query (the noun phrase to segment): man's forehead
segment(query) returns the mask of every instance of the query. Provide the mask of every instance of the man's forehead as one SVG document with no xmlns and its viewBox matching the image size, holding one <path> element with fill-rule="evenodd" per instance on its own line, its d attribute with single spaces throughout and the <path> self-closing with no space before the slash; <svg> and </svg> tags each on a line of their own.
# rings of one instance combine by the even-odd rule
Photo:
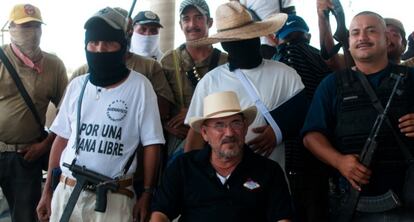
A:
<svg viewBox="0 0 414 222">
<path fill-rule="evenodd" d="M 387 31 L 391 32 L 400 33 L 400 29 L 397 27 L 391 24 L 388 24 L 387 27 Z"/>
<path fill-rule="evenodd" d="M 351 22 L 350 26 L 350 30 L 364 28 L 377 28 L 381 27 L 381 23 L 385 24 L 377 17 L 372 15 L 358 15 L 360 16 L 356 16 Z"/>
</svg>

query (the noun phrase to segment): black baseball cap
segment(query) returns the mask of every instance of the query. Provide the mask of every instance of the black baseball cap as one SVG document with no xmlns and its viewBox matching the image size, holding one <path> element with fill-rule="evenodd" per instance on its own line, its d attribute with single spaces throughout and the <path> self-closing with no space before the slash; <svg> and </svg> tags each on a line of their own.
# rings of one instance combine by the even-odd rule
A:
<svg viewBox="0 0 414 222">
<path fill-rule="evenodd" d="M 151 11 L 141 11 L 134 17 L 133 22 L 133 24 L 153 24 L 158 26 L 159 27 L 163 28 L 163 27 L 160 23 L 160 19 L 158 15 L 155 13 Z"/>
</svg>

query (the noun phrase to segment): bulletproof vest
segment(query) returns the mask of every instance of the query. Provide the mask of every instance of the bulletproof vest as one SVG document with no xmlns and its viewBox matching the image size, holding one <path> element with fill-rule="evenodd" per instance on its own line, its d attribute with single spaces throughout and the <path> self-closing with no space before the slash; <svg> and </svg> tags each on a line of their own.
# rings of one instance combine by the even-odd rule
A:
<svg viewBox="0 0 414 222">
<path fill-rule="evenodd" d="M 343 154 L 360 154 L 365 142 L 369 136 L 370 132 L 379 113 L 374 107 L 369 97 L 357 76 L 357 72 L 348 69 L 348 70 L 336 73 L 337 85 L 337 99 L 338 103 L 337 110 L 335 134 L 335 145 Z M 386 168 L 404 164 L 404 159 L 401 151 L 389 126 L 384 121 L 377 138 L 378 147 L 374 156 L 373 164 Z M 413 112 L 413 102 L 414 90 L 411 82 L 407 81 L 407 76 L 400 82 L 397 92 L 392 101 L 390 107 L 388 114 L 389 119 L 401 138 L 409 147 L 413 147 L 414 143 L 410 141 L 401 133 L 399 133 L 398 124 L 398 118 L 408 113 Z M 378 87 L 373 87 L 375 92 L 383 107 L 385 107 L 396 81 L 393 74 L 399 66 L 393 65 L 389 65 L 385 71 L 386 75 L 380 82 Z"/>
</svg>

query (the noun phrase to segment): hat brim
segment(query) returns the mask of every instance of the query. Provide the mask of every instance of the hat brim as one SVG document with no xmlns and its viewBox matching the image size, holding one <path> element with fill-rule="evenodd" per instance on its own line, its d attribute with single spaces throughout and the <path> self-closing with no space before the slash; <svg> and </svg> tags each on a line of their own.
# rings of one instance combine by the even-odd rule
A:
<svg viewBox="0 0 414 222">
<path fill-rule="evenodd" d="M 15 20 L 12 22 L 19 25 L 22 24 L 29 22 L 33 22 L 34 21 L 39 22 L 43 24 L 44 24 L 42 20 L 37 18 L 31 17 L 26 17 L 21 19 Z"/>
<path fill-rule="evenodd" d="M 276 34 L 276 37 L 280 39 L 284 39 L 285 38 L 290 34 L 293 32 L 299 32 L 308 33 L 309 31 L 301 27 L 292 27 L 294 28 L 290 28 L 285 30 L 281 32 Z"/>
<path fill-rule="evenodd" d="M 243 114 L 248 126 L 253 122 L 256 117 L 257 113 L 257 109 L 256 106 L 252 106 L 238 112 L 223 112 L 213 116 L 209 117 L 194 117 L 190 118 L 189 124 L 191 128 L 193 128 L 196 132 L 200 133 L 201 126 L 205 120 L 219 118 L 230 116 L 238 114 Z"/>
<path fill-rule="evenodd" d="M 182 15 L 185 10 L 189 7 L 193 7 L 197 9 L 200 13 L 206 16 L 210 15 L 208 14 L 210 13 L 206 11 L 202 8 L 201 7 L 194 4 L 190 4 L 182 8 L 182 10 L 180 10 L 179 14 Z"/>
<path fill-rule="evenodd" d="M 138 21 L 133 24 L 146 25 L 154 25 L 158 27 L 163 28 L 163 26 L 159 23 L 152 21 Z"/>
<path fill-rule="evenodd" d="M 87 21 L 84 26 L 85 29 L 89 28 L 90 24 L 94 23 L 92 22 L 98 19 L 102 20 L 108 24 L 108 25 L 117 30 L 120 30 L 125 31 L 126 26 L 127 24 L 125 20 L 125 27 L 121 27 L 110 19 L 104 16 L 98 15 L 96 15 L 87 20 Z"/>
<path fill-rule="evenodd" d="M 205 37 L 197 40 L 187 42 L 186 44 L 194 46 L 208 45 L 220 42 L 238 41 L 241 40 L 250 39 L 254 38 L 268 35 L 276 32 L 283 27 L 287 19 L 287 14 L 283 13 L 279 13 L 269 17 L 268 19 L 261 21 L 257 22 L 253 22 L 243 26 L 219 32 L 209 37 Z"/>
</svg>

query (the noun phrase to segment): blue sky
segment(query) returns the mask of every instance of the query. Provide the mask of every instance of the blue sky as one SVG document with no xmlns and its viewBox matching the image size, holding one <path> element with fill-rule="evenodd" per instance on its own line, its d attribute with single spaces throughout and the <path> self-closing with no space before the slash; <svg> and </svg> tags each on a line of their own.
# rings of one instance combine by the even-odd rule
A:
<svg viewBox="0 0 414 222">
<path fill-rule="evenodd" d="M 129 9 L 132 1 L 130 0 L 29 0 L 25 1 L 9 0 L 0 0 L 0 29 L 6 23 L 10 11 L 13 5 L 20 3 L 31 3 L 39 7 L 46 25 L 43 26 L 43 34 L 41 42 L 41 48 L 46 51 L 56 53 L 64 62 L 69 71 L 76 68 L 84 63 L 84 36 L 83 23 L 96 11 L 107 6 Z M 364 10 L 369 10 L 377 12 L 386 17 L 393 17 L 402 21 L 406 29 L 407 34 L 414 30 L 414 20 L 412 16 L 412 7 L 406 4 L 410 0 L 393 0 L 391 5 L 390 1 L 380 0 L 341 0 L 343 6 L 346 13 L 346 19 L 348 24 L 353 15 Z M 312 36 L 312 40 L 311 44 L 317 47 L 319 46 L 319 39 L 317 23 L 316 6 L 316 0 L 294 0 L 297 9 L 298 15 L 302 16 L 309 25 Z M 137 0 L 133 15 L 142 10 L 146 10 L 150 8 L 150 0 Z M 184 41 L 184 37 L 178 26 L 178 21 L 176 21 L 175 46 L 177 46 Z M 214 12 L 218 5 L 226 2 L 229 0 L 207 0 L 210 6 L 211 14 L 214 15 Z M 5 38 L 5 43 L 9 42 L 9 37 L 6 33 Z M 214 25 L 209 34 L 215 33 Z M 176 0 L 178 5 L 182 0 Z"/>
</svg>

